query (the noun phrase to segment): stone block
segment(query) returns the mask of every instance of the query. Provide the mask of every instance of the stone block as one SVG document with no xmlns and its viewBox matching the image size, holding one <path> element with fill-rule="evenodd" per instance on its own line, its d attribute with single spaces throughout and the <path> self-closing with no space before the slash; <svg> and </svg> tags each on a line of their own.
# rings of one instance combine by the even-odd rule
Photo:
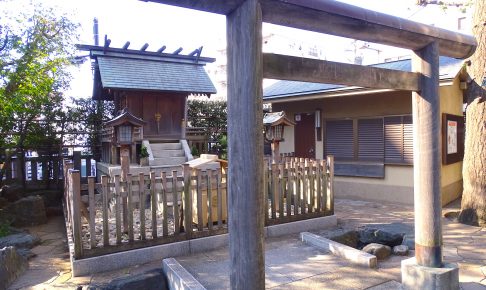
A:
<svg viewBox="0 0 486 290">
<path fill-rule="evenodd" d="M 358 238 L 359 236 L 357 231 L 355 230 L 347 230 L 340 229 L 332 231 L 323 234 L 324 237 L 334 241 L 348 246 L 353 248 L 357 248 L 358 246 Z"/>
<path fill-rule="evenodd" d="M 13 247 L 8 247 L 0 248 L 0 289 L 5 289 L 27 269 L 28 264 L 26 259 L 17 253 L 17 250 Z"/>
<path fill-rule="evenodd" d="M 363 251 L 370 254 L 374 255 L 379 260 L 383 260 L 387 258 L 391 255 L 391 249 L 389 246 L 376 243 L 372 243 L 367 245 L 361 250 Z"/>
<path fill-rule="evenodd" d="M 414 250 L 415 248 L 415 239 L 413 234 L 408 234 L 404 236 L 402 241 L 402 245 L 404 245 L 408 246 L 409 249 Z"/>
<path fill-rule="evenodd" d="M 418 289 L 439 290 L 459 290 L 459 269 L 457 265 L 453 263 L 444 263 L 443 268 L 434 268 L 421 266 L 417 264 L 415 257 L 401 261 L 402 284 L 403 290 L 414 290 Z"/>
<path fill-rule="evenodd" d="M 386 231 L 381 229 L 370 228 L 366 228 L 359 231 L 359 241 L 362 245 L 366 245 L 372 243 L 377 243 L 388 246 L 392 247 L 401 244 L 403 239 L 403 234 Z"/>
<path fill-rule="evenodd" d="M 46 211 L 43 199 L 39 196 L 30 196 L 21 199 L 15 202 L 8 207 L 10 207 L 9 211 L 14 215 L 14 219 L 13 226 L 31 226 L 43 224 L 47 223 Z"/>
<path fill-rule="evenodd" d="M 105 285 L 101 285 L 93 286 L 87 289 L 110 290 L 167 290 L 167 282 L 162 270 L 160 269 L 155 269 L 140 274 L 132 275 L 125 277 L 120 277 L 113 280 Z"/>
<path fill-rule="evenodd" d="M 393 251 L 392 251 L 394 255 L 401 256 L 407 256 L 409 252 L 409 250 L 408 246 L 404 245 L 393 246 Z"/>
<path fill-rule="evenodd" d="M 168 288 L 171 290 L 205 290 L 206 288 L 201 284 L 183 267 L 180 264 L 176 259 L 172 258 L 168 258 L 163 260 L 163 271 L 167 278 L 168 284 Z"/>
<path fill-rule="evenodd" d="M 20 199 L 24 196 L 24 191 L 21 185 L 19 184 L 13 184 L 9 185 L 5 185 L 0 188 L 0 196 L 5 198 L 10 202 L 14 202 Z"/>
<path fill-rule="evenodd" d="M 0 238 L 0 248 L 11 246 L 18 248 L 27 248 L 29 249 L 39 244 L 40 243 L 40 239 L 36 236 L 25 233 L 17 233 Z"/>
<path fill-rule="evenodd" d="M 367 253 L 322 237 L 308 232 L 304 232 L 300 234 L 302 241 L 313 246 L 322 250 L 328 251 L 349 261 L 352 263 L 362 266 L 372 268 L 377 268 L 377 260 L 376 256 Z"/>
<path fill-rule="evenodd" d="M 62 204 L 62 191 L 58 190 L 42 190 L 38 191 L 32 192 L 26 194 L 26 196 L 39 196 L 44 200 L 44 204 L 46 208 L 49 207 L 54 207 L 61 206 Z"/>
</svg>

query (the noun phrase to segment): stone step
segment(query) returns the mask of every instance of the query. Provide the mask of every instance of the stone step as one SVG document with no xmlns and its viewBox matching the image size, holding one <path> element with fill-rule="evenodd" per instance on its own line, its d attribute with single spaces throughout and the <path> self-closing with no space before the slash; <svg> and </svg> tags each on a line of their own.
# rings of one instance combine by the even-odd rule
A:
<svg viewBox="0 0 486 290">
<path fill-rule="evenodd" d="M 182 144 L 180 143 L 150 143 L 150 144 L 152 151 L 163 150 L 181 150 L 182 148 Z"/>
<path fill-rule="evenodd" d="M 162 150 L 156 149 L 158 150 L 152 150 L 152 155 L 153 153 L 154 158 L 176 157 L 185 157 L 184 151 L 182 150 Z"/>
<path fill-rule="evenodd" d="M 184 157 L 166 157 L 162 158 L 154 158 L 154 160 L 150 160 L 150 166 L 171 166 L 180 165 L 186 162 L 186 158 Z"/>
</svg>

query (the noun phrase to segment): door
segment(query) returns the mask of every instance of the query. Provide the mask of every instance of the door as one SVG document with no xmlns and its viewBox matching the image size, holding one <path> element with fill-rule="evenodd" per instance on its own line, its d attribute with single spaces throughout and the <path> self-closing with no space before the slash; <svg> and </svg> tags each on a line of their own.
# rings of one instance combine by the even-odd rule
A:
<svg viewBox="0 0 486 290">
<path fill-rule="evenodd" d="M 295 155 L 296 157 L 311 158 L 316 158 L 315 153 L 315 142 L 316 144 L 315 135 L 315 113 L 313 112 L 311 113 L 301 113 L 295 115 L 295 122 L 296 124 L 294 129 Z"/>
</svg>

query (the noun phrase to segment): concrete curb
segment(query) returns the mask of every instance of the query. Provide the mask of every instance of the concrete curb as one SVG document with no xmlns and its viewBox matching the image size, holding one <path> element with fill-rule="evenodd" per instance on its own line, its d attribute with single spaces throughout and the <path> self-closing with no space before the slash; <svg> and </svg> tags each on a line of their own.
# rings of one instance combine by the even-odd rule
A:
<svg viewBox="0 0 486 290">
<path fill-rule="evenodd" d="M 367 253 L 339 243 L 322 237 L 308 232 L 302 232 L 300 235 L 301 239 L 304 243 L 309 244 L 317 248 L 328 251 L 349 261 L 354 264 L 370 268 L 377 268 L 377 260 L 376 256 Z"/>
<path fill-rule="evenodd" d="M 168 286 L 170 290 L 206 290 L 206 288 L 201 284 L 184 268 L 173 258 L 168 258 L 163 260 L 163 271 L 166 277 L 168 282 Z"/>
<path fill-rule="evenodd" d="M 180 256 L 217 249 L 228 245 L 229 234 L 221 234 L 223 235 L 212 236 L 184 241 L 131 250 L 89 258 L 76 260 L 72 258 L 73 248 L 72 239 L 69 244 L 71 256 L 71 265 L 73 277 L 82 276 L 105 271 L 114 270 L 167 258 Z M 323 217 L 270 226 L 264 228 L 265 237 L 274 237 L 288 234 L 297 233 L 303 230 L 324 229 L 337 226 L 337 219 L 335 215 Z M 68 230 L 68 239 L 72 238 Z"/>
</svg>

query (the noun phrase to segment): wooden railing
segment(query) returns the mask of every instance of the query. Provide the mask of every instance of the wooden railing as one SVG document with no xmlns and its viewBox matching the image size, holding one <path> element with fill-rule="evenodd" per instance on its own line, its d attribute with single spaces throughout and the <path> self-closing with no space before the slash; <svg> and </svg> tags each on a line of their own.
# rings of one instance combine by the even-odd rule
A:
<svg viewBox="0 0 486 290">
<path fill-rule="evenodd" d="M 83 177 L 89 176 L 96 173 L 92 170 L 92 155 L 81 155 L 76 151 L 74 156 L 52 156 L 30 157 L 25 157 L 24 163 L 20 162 L 19 158 L 14 158 L 3 164 L 2 181 L 7 184 L 15 182 L 21 182 L 24 178 L 28 187 L 40 187 L 47 184 L 50 181 L 52 185 L 56 185 L 58 181 L 63 179 L 63 159 L 70 159 L 75 160 L 76 169 L 81 170 L 82 164 L 84 163 Z M 22 165 L 24 167 L 25 177 L 22 172 Z"/>
<path fill-rule="evenodd" d="M 177 170 L 169 173 L 163 172 L 158 177 L 152 172 L 148 175 L 128 175 L 124 182 L 118 174 L 112 178 L 103 175 L 97 184 L 94 177 L 88 177 L 87 184 L 82 184 L 79 171 L 73 170 L 71 164 L 66 164 L 65 200 L 68 229 L 74 245 L 74 257 L 78 259 L 96 256 L 138 248 L 227 233 L 227 219 L 228 215 L 227 198 L 227 175 L 225 169 L 204 171 L 192 169 L 185 165 L 182 175 L 177 175 Z M 267 214 L 265 216 L 266 226 L 329 215 L 333 214 L 333 200 L 332 181 L 333 163 L 331 157 L 328 162 L 311 160 L 287 159 L 281 164 L 266 164 L 264 173 Z"/>
</svg>

